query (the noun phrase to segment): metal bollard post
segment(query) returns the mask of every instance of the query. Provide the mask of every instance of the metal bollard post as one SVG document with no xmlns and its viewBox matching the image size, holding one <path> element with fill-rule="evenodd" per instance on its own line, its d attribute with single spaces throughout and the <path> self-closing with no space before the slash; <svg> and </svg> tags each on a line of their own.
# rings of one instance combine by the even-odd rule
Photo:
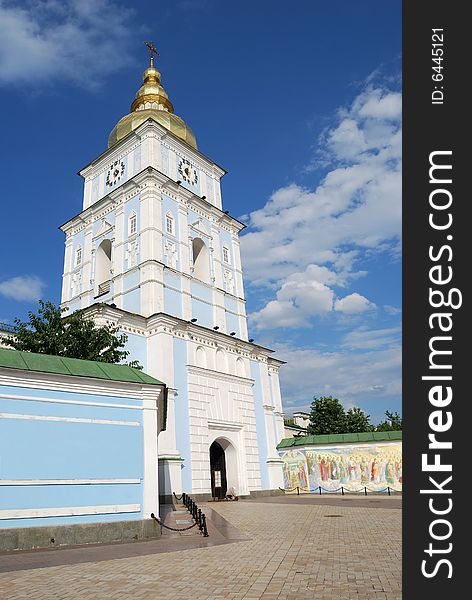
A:
<svg viewBox="0 0 472 600">
<path fill-rule="evenodd" d="M 365 486 L 364 490 L 365 488 L 365 496 L 367 496 L 367 489 Z"/>
<path fill-rule="evenodd" d="M 344 496 L 344 489 L 342 485 L 341 488 L 342 496 Z"/>
<path fill-rule="evenodd" d="M 206 518 L 205 514 L 202 513 L 202 528 L 204 538 L 209 536 L 206 523 Z"/>
<path fill-rule="evenodd" d="M 321 496 L 322 493 L 321 486 L 319 486 L 319 493 Z"/>
<path fill-rule="evenodd" d="M 389 497 L 391 494 L 389 485 L 387 488 L 388 492 Z"/>
<path fill-rule="evenodd" d="M 202 531 L 202 512 L 200 508 L 198 510 L 197 519 L 198 527 L 201 533 Z"/>
<path fill-rule="evenodd" d="M 298 485 L 297 487 L 297 495 L 301 494 L 300 493 L 300 489 Z"/>
</svg>

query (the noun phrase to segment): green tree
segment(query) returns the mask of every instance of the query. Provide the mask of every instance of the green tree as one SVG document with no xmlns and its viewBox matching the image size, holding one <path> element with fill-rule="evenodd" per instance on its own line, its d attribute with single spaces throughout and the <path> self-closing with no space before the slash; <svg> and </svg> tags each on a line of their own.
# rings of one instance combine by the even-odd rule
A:
<svg viewBox="0 0 472 600">
<path fill-rule="evenodd" d="M 83 311 L 78 310 L 68 316 L 62 316 L 67 309 L 62 309 L 49 302 L 39 301 L 39 305 L 36 313 L 30 311 L 28 315 L 29 321 L 25 322 L 15 318 L 15 333 L 3 342 L 18 350 L 111 363 L 118 363 L 124 361 L 130 353 L 124 349 L 128 337 L 124 333 L 119 334 L 118 327 L 109 325 L 99 327 L 91 320 L 84 317 Z M 134 361 L 127 363 L 131 367 L 142 369 L 138 361 Z"/>
<path fill-rule="evenodd" d="M 346 414 L 346 432 L 351 433 L 360 433 L 367 432 L 372 430 L 372 426 L 370 423 L 370 415 L 366 414 L 363 410 L 358 407 L 354 407 L 349 409 Z"/>
<path fill-rule="evenodd" d="M 386 420 L 377 425 L 375 429 L 377 431 L 385 431 L 402 430 L 402 418 L 398 412 L 394 412 L 386 411 L 385 413 L 386 417 Z"/>
<path fill-rule="evenodd" d="M 325 434 L 346 433 L 346 417 L 344 409 L 342 405 L 338 399 L 329 396 L 318 398 L 314 397 L 311 407 L 310 418 L 310 423 L 307 430 L 309 434 L 315 435 L 320 434 Z"/>
</svg>

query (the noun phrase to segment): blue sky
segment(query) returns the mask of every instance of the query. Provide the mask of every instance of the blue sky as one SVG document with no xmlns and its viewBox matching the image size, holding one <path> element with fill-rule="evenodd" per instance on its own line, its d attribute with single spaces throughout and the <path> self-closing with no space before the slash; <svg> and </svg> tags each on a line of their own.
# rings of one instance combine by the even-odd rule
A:
<svg viewBox="0 0 472 600">
<path fill-rule="evenodd" d="M 285 411 L 307 410 L 314 395 L 334 394 L 347 406 L 360 406 L 378 422 L 386 409 L 401 411 L 401 101 L 400 96 L 401 2 L 300 1 L 291 5 L 278 0 L 223 2 L 199 0 L 123 2 L 108 0 L 0 2 L 0 101 L 2 112 L 2 234 L 0 238 L 0 320 L 10 322 L 35 307 L 38 296 L 59 303 L 63 256 L 63 235 L 57 227 L 81 210 L 82 180 L 75 173 L 106 149 L 107 136 L 120 117 L 127 113 L 147 62 L 146 39 L 152 39 L 161 53 L 157 63 L 176 111 L 194 130 L 200 150 L 229 171 L 223 181 L 223 207 L 249 225 L 241 241 L 251 335 L 259 343 L 273 347 L 286 363 L 281 375 Z"/>
</svg>

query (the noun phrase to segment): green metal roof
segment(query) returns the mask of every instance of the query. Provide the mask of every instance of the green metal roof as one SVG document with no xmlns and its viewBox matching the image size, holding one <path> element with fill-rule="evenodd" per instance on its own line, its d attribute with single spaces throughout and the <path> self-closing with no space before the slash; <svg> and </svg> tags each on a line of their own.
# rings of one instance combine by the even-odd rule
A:
<svg viewBox="0 0 472 600">
<path fill-rule="evenodd" d="M 402 431 L 386 431 L 384 432 L 372 432 L 358 433 L 336 434 L 317 435 L 305 436 L 299 436 L 292 438 L 284 438 L 277 446 L 278 449 L 298 446 L 302 446 L 351 443 L 356 442 L 368 442 L 395 441 L 402 440 Z"/>
<path fill-rule="evenodd" d="M 38 372 L 61 374 L 71 376 L 88 377 L 123 382 L 156 385 L 166 385 L 160 381 L 137 369 L 125 365 L 115 364 L 57 356 L 0 348 L 0 367 Z"/>
</svg>

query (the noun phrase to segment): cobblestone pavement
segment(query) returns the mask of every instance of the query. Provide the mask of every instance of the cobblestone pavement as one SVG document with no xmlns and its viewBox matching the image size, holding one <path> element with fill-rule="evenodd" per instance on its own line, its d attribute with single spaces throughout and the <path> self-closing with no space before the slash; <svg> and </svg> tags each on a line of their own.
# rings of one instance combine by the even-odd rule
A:
<svg viewBox="0 0 472 600">
<path fill-rule="evenodd" d="M 294 498 L 285 503 L 267 502 L 228 502 L 211 504 L 212 508 L 251 539 L 223 545 L 111 560 L 18 571 L 0 574 L 0 600 L 19 600 L 25 598 L 39 600 L 73 599 L 78 600 L 124 599 L 215 600 L 223 599 L 308 600 L 401 600 L 401 512 L 386 501 L 371 507 L 337 504 L 303 503 Z"/>
</svg>

